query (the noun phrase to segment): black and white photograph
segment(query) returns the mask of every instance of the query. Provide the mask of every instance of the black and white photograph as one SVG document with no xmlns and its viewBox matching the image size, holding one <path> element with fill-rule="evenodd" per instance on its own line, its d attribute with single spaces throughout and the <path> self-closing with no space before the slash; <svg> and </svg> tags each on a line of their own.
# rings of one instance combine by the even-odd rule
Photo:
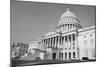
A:
<svg viewBox="0 0 100 67">
<path fill-rule="evenodd" d="M 42 2 L 30 1 L 30 2 L 14 0 L 10 0 L 10 42 L 10 53 L 11 67 L 15 67 L 20 66 L 24 67 L 38 65 L 56 64 L 60 64 L 65 63 L 65 64 L 70 63 L 90 62 L 95 62 L 96 60 L 96 6 L 94 5 L 87 5 L 63 3 L 56 3 Z"/>
</svg>

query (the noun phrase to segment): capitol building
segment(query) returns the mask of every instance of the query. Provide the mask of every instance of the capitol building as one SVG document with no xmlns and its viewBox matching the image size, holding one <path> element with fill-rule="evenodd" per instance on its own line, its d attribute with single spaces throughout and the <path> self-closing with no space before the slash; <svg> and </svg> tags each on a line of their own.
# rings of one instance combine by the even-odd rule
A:
<svg viewBox="0 0 100 67">
<path fill-rule="evenodd" d="M 95 44 L 96 46 L 95 41 L 95 26 L 93 26 L 86 28 L 82 28 L 82 25 L 79 23 L 81 23 L 73 12 L 72 13 L 68 7 L 65 12 L 61 15 L 60 20 L 53 31 L 50 31 L 43 35 L 40 39 L 41 40 L 36 41 L 33 45 L 31 42 L 29 49 L 29 52 L 33 52 L 33 54 L 37 52 L 37 54 L 34 54 L 38 56 L 43 60 L 88 60 L 90 59 L 95 60 L 96 58 L 96 49 Z M 35 48 L 34 46 L 35 44 Z"/>
</svg>

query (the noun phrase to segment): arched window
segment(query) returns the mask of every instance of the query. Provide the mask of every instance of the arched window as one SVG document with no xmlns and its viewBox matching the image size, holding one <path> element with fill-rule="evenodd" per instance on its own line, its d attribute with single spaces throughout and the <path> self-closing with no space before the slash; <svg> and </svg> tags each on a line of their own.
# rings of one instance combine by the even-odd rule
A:
<svg viewBox="0 0 100 67">
<path fill-rule="evenodd" d="M 73 58 L 75 58 L 75 52 L 73 52 Z"/>
<path fill-rule="evenodd" d="M 65 51 L 65 59 L 67 59 L 67 53 Z"/>
<path fill-rule="evenodd" d="M 61 59 L 61 53 L 59 53 L 59 59 Z"/>
<path fill-rule="evenodd" d="M 71 52 L 69 52 L 69 59 L 71 59 Z"/>
<path fill-rule="evenodd" d="M 62 57 L 63 60 L 63 53 L 61 53 Z"/>
</svg>

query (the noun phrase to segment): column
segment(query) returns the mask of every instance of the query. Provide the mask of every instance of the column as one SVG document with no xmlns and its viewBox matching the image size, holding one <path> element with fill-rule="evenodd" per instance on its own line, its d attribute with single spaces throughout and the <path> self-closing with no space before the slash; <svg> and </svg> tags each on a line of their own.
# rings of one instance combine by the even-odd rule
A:
<svg viewBox="0 0 100 67">
<path fill-rule="evenodd" d="M 52 47 L 54 47 L 54 37 L 52 37 Z"/>
<path fill-rule="evenodd" d="M 69 37 L 65 36 L 65 43 L 67 50 L 68 48 L 68 38 Z"/>
<path fill-rule="evenodd" d="M 67 31 L 67 24 L 65 24 L 65 31 Z"/>
<path fill-rule="evenodd" d="M 69 60 L 69 52 L 67 52 L 67 60 Z"/>
<path fill-rule="evenodd" d="M 65 24 L 64 27 L 65 30 L 63 31 L 66 31 L 66 26 Z"/>
<path fill-rule="evenodd" d="M 44 42 L 43 46 L 43 50 L 44 49 L 45 43 L 45 38 L 43 44 Z"/>
<path fill-rule="evenodd" d="M 69 29 L 70 31 L 70 26 L 71 26 L 69 23 Z"/>
<path fill-rule="evenodd" d="M 63 52 L 63 60 L 65 60 L 65 52 Z"/>
<path fill-rule="evenodd" d="M 53 43 L 54 48 L 55 46 L 55 38 L 54 36 Z"/>
<path fill-rule="evenodd" d="M 74 26 L 72 23 L 72 28 L 73 30 Z"/>
<path fill-rule="evenodd" d="M 58 36 L 58 48 L 61 48 L 59 47 L 60 45 L 60 36 Z"/>
<path fill-rule="evenodd" d="M 49 47 L 51 47 L 51 38 L 49 38 Z"/>
<path fill-rule="evenodd" d="M 62 48 L 62 36 L 59 38 L 61 38 L 60 41 L 60 48 Z"/>
<path fill-rule="evenodd" d="M 51 40 L 51 48 L 52 46 L 52 38 L 50 38 Z"/>
<path fill-rule="evenodd" d="M 62 42 L 62 49 L 64 45 L 64 37 L 63 35 Z"/>
<path fill-rule="evenodd" d="M 71 27 L 70 28 L 71 25 L 69 23 L 69 31 Z"/>
<path fill-rule="evenodd" d="M 66 24 L 66 31 L 68 31 L 68 24 Z"/>
<path fill-rule="evenodd" d="M 43 48 L 46 44 L 46 39 L 44 39 L 44 43 Z"/>
<path fill-rule="evenodd" d="M 69 49 L 69 35 L 67 35 L 67 46 L 68 48 L 66 49 Z"/>
<path fill-rule="evenodd" d="M 49 39 L 49 48 L 50 46 L 50 37 Z"/>
<path fill-rule="evenodd" d="M 75 36 L 75 48 L 77 48 L 77 42 L 76 33 Z"/>
<path fill-rule="evenodd" d="M 71 28 L 71 24 L 69 24 L 69 31 Z"/>
<path fill-rule="evenodd" d="M 49 39 L 47 39 L 47 48 L 49 45 Z"/>
<path fill-rule="evenodd" d="M 73 28 L 74 30 L 74 26 L 73 24 Z"/>
<path fill-rule="evenodd" d="M 63 31 L 65 31 L 65 25 L 63 25 Z"/>
<path fill-rule="evenodd" d="M 54 38 L 54 48 L 55 46 L 55 36 Z"/>
<path fill-rule="evenodd" d="M 48 44 L 47 48 L 48 46 L 49 48 L 49 37 L 47 42 Z"/>
<path fill-rule="evenodd" d="M 71 53 L 71 59 L 73 59 L 73 50 Z"/>
<path fill-rule="evenodd" d="M 63 48 L 65 49 L 66 48 L 65 37 L 64 35 L 63 44 Z"/>
<path fill-rule="evenodd" d="M 43 49 L 44 42 L 44 38 L 42 41 L 42 45 L 41 48 Z"/>
<path fill-rule="evenodd" d="M 55 38 L 55 46 L 56 48 L 56 44 L 57 40 L 56 42 L 57 38 L 56 36 Z"/>
<path fill-rule="evenodd" d="M 77 39 L 78 41 L 77 36 L 77 32 L 75 35 L 75 49 L 77 50 L 76 53 L 75 57 L 78 58 L 79 58 L 78 51 L 78 44 Z"/>
<path fill-rule="evenodd" d="M 46 45 L 44 46 L 47 46 L 47 38 L 46 41 Z"/>
<path fill-rule="evenodd" d="M 71 49 L 73 49 L 73 35 L 71 33 Z"/>
<path fill-rule="evenodd" d="M 64 30 L 64 24 L 63 26 L 63 32 Z"/>
<path fill-rule="evenodd" d="M 45 42 L 45 38 L 44 41 L 43 47 L 44 49 Z"/>
<path fill-rule="evenodd" d="M 51 38 L 51 47 L 53 47 L 53 38 Z"/>
</svg>

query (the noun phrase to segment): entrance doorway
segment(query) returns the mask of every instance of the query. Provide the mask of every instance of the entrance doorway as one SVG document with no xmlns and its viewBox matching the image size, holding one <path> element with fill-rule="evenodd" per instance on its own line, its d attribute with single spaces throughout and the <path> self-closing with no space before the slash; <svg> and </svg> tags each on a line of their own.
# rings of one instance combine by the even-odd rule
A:
<svg viewBox="0 0 100 67">
<path fill-rule="evenodd" d="M 82 57 L 82 60 L 89 60 L 88 57 Z"/>
<path fill-rule="evenodd" d="M 53 53 L 52 57 L 54 61 L 56 58 L 56 53 Z"/>
</svg>

